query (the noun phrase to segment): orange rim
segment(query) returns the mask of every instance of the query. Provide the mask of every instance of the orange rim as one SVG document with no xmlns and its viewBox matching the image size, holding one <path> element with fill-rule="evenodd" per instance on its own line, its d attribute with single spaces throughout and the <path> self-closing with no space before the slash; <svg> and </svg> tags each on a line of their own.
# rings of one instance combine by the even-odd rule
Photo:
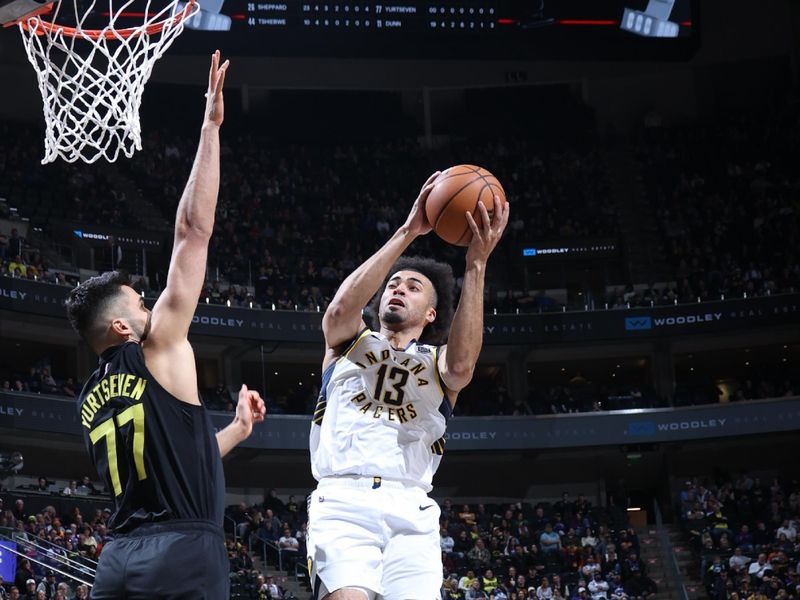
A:
<svg viewBox="0 0 800 600">
<path fill-rule="evenodd" d="M 146 33 L 150 35 L 160 33 L 168 24 L 172 25 L 182 22 L 192 11 L 198 0 L 189 0 L 184 9 L 173 17 L 148 26 L 144 28 L 138 27 L 105 30 L 91 29 L 80 29 L 46 22 L 36 16 L 18 20 L 22 28 L 37 35 L 43 35 L 47 33 L 53 34 L 60 31 L 67 37 L 87 37 L 93 39 L 103 38 L 107 39 L 126 38 Z"/>
</svg>

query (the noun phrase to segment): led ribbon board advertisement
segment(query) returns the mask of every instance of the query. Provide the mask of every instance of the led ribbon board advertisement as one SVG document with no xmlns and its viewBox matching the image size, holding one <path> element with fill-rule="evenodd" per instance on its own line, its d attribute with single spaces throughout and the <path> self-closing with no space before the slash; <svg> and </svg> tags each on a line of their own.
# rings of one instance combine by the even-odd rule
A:
<svg viewBox="0 0 800 600">
<path fill-rule="evenodd" d="M 2 577 L 4 582 L 13 582 L 16 574 L 16 555 L 10 550 L 16 550 L 16 543 L 4 541 L 0 541 L 0 576 Z"/>
</svg>

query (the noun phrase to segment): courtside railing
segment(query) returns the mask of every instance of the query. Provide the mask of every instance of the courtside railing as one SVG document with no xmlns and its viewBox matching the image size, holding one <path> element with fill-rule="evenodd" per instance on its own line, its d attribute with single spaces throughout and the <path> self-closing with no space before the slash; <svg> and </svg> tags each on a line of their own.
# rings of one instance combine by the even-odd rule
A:
<svg viewBox="0 0 800 600">
<path fill-rule="evenodd" d="M 683 575 L 678 564 L 674 549 L 669 539 L 669 536 L 665 527 L 659 505 L 657 500 L 654 500 L 654 510 L 657 530 L 659 538 L 665 569 L 669 569 L 671 577 L 671 587 L 674 587 L 678 592 L 678 597 L 684 600 L 689 600 L 689 595 L 683 577 Z"/>
<path fill-rule="evenodd" d="M 63 556 L 57 556 L 50 554 L 44 554 L 40 551 L 30 551 L 34 548 L 25 542 L 19 541 L 7 535 L 0 534 L 0 541 L 12 543 L 13 547 L 8 543 L 3 545 L 3 550 L 16 556 L 18 561 L 27 560 L 34 565 L 38 566 L 44 573 L 51 571 L 72 582 L 92 588 L 94 580 L 94 573 L 89 573 L 83 565 L 74 566 L 75 561 L 66 560 Z"/>
</svg>

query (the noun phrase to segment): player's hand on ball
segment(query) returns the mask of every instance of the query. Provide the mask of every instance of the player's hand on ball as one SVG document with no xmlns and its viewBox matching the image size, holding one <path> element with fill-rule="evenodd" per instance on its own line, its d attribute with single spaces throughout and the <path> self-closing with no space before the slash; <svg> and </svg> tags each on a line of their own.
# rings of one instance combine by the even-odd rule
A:
<svg viewBox="0 0 800 600">
<path fill-rule="evenodd" d="M 424 235 L 428 233 L 432 230 L 432 226 L 428 222 L 425 213 L 425 202 L 428 196 L 435 185 L 437 179 L 442 172 L 436 170 L 428 179 L 422 187 L 419 195 L 413 205 L 405 224 L 411 234 L 416 235 Z"/>
<path fill-rule="evenodd" d="M 258 391 L 249 390 L 244 383 L 239 392 L 239 397 L 236 409 L 236 418 L 243 430 L 244 438 L 247 438 L 252 433 L 253 425 L 264 421 L 266 410 L 265 404 Z"/>
<path fill-rule="evenodd" d="M 509 216 L 509 203 L 502 203 L 499 197 L 495 194 L 494 201 L 493 216 L 490 218 L 486 207 L 482 201 L 478 202 L 478 210 L 481 216 L 481 223 L 480 228 L 469 211 L 466 212 L 466 218 L 473 235 L 467 251 L 466 260 L 469 265 L 478 262 L 485 262 L 500 240 L 508 222 Z"/>
<path fill-rule="evenodd" d="M 227 59 L 220 67 L 220 51 L 216 50 L 212 56 L 211 65 L 209 75 L 209 84 L 206 96 L 207 101 L 205 115 L 205 122 L 218 126 L 221 125 L 224 119 L 224 102 L 222 93 L 226 72 L 230 63 Z"/>
</svg>

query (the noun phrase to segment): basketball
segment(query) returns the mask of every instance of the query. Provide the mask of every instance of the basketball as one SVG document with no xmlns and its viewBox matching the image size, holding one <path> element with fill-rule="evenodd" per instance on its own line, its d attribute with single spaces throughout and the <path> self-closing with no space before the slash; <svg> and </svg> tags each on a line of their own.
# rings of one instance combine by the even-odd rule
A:
<svg viewBox="0 0 800 600">
<path fill-rule="evenodd" d="M 481 214 L 478 209 L 478 202 L 482 200 L 491 218 L 494 210 L 494 195 L 498 195 L 503 206 L 507 201 L 502 185 L 488 170 L 472 165 L 457 165 L 443 171 L 429 195 L 425 204 L 426 217 L 439 237 L 448 243 L 460 246 L 468 246 L 472 238 L 472 233 L 465 215 L 468 210 L 475 220 L 478 227 L 482 226 Z"/>
</svg>

